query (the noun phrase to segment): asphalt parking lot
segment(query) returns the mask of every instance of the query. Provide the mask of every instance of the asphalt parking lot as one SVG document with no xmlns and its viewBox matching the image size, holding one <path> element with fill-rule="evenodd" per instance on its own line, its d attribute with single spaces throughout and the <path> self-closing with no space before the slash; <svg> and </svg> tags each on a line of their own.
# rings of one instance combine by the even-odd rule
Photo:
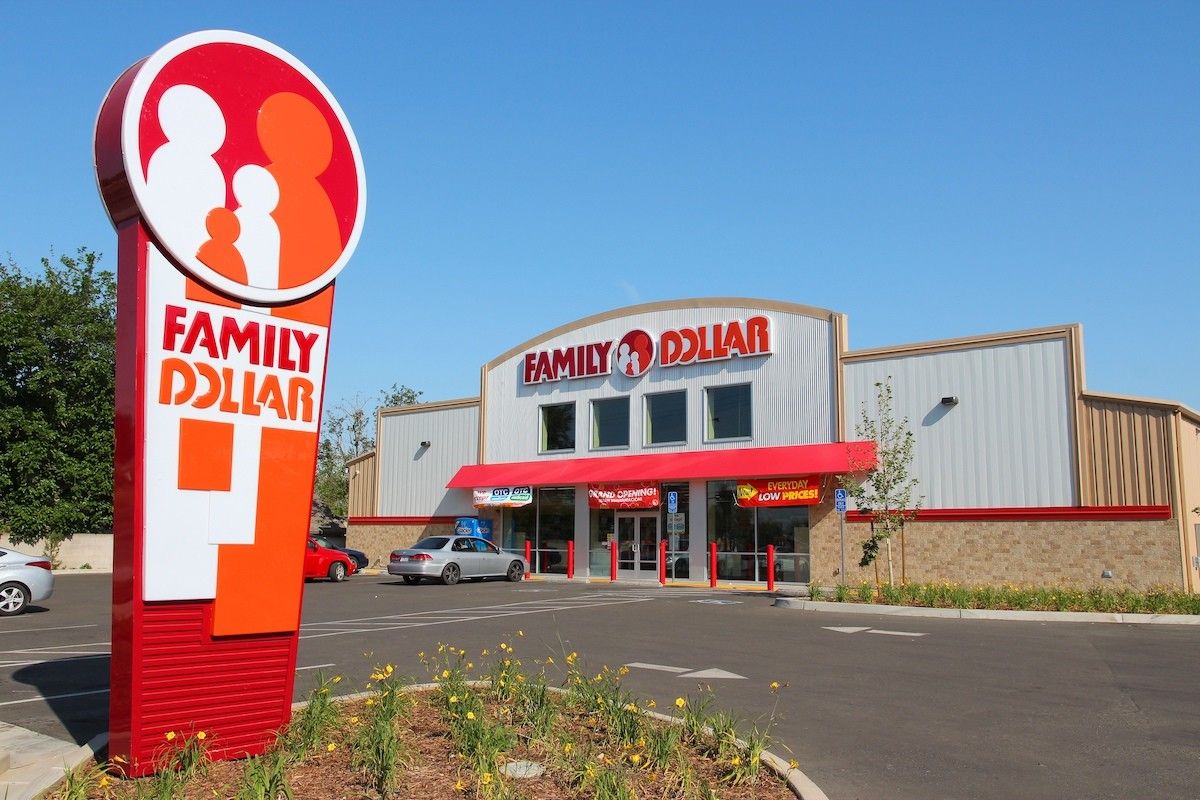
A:
<svg viewBox="0 0 1200 800">
<path fill-rule="evenodd" d="M 803 770 L 835 800 L 855 798 L 1191 798 L 1200 796 L 1200 630 L 1196 627 L 960 620 L 801 612 L 773 608 L 765 594 L 623 585 L 539 582 L 408 586 L 388 577 L 356 576 L 342 584 L 307 584 L 296 687 L 298 699 L 315 683 L 317 672 L 343 674 L 346 692 L 360 689 L 373 664 L 388 662 L 420 681 L 427 677 L 417 654 L 446 642 L 475 654 L 507 637 L 527 662 L 576 650 L 589 667 L 630 665 L 627 687 L 667 708 L 675 697 L 711 685 L 717 704 L 760 726 L 770 725 L 777 753 L 798 759 Z M 0 621 L 0 720 L 81 743 L 106 729 L 109 628 L 109 575 L 62 575 L 45 609 Z M 768 687 L 773 680 L 786 685 L 777 696 Z"/>
</svg>

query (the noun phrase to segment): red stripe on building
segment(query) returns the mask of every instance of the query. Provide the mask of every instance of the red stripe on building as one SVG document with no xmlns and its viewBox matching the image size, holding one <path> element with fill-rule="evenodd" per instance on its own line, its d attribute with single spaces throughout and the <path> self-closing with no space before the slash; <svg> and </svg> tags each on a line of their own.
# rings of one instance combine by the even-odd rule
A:
<svg viewBox="0 0 1200 800">
<path fill-rule="evenodd" d="M 1166 520 L 1171 518 L 1171 506 L 1163 505 L 1146 506 L 1046 507 L 934 509 L 921 509 L 916 515 L 916 521 L 944 522 L 957 521 L 1125 521 Z M 848 510 L 846 517 L 847 522 L 869 522 L 871 517 L 861 512 Z"/>
<path fill-rule="evenodd" d="M 359 516 L 347 518 L 350 525 L 414 525 L 437 524 L 454 524 L 459 517 L 455 516 Z"/>
</svg>

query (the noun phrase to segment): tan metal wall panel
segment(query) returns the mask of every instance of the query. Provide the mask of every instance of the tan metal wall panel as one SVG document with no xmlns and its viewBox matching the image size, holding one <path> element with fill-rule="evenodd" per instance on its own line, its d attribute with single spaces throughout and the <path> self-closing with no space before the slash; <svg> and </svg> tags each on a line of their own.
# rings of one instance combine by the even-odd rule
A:
<svg viewBox="0 0 1200 800">
<path fill-rule="evenodd" d="M 1176 418 L 1179 431 L 1181 506 L 1184 523 L 1182 532 L 1184 549 L 1185 572 L 1188 576 L 1188 585 L 1191 592 L 1200 591 L 1200 513 L 1196 512 L 1200 504 L 1200 424 L 1180 415 Z"/>
<path fill-rule="evenodd" d="M 1171 411 L 1163 407 L 1084 395 L 1081 429 L 1083 463 L 1081 468 L 1084 505 L 1169 505 L 1171 501 Z"/>
<path fill-rule="evenodd" d="M 374 516 L 376 512 L 375 494 L 376 488 L 376 458 L 374 453 L 370 453 L 348 464 L 349 478 L 348 516 Z"/>
<path fill-rule="evenodd" d="M 445 485 L 461 466 L 477 462 L 478 448 L 479 404 L 475 402 L 467 404 L 436 404 L 427 409 L 420 406 L 406 408 L 401 412 L 385 412 L 380 415 L 377 449 L 380 471 L 378 516 L 449 516 L 474 514 L 470 492 L 463 490 L 448 490 Z M 427 448 L 420 445 L 423 441 L 431 442 Z"/>
<path fill-rule="evenodd" d="M 638 327 L 656 336 L 665 330 L 765 315 L 771 319 L 773 354 L 666 368 L 656 366 L 639 378 L 629 378 L 618 373 L 525 386 L 521 375 L 523 350 L 491 364 L 484 374 L 484 435 L 486 463 L 541 459 L 618 456 L 631 454 L 818 443 L 836 440 L 836 341 L 832 315 L 821 318 L 778 308 L 734 305 L 657 309 L 606 319 L 562 332 L 532 348 L 542 351 L 577 344 L 620 339 L 627 332 Z M 751 383 L 753 439 L 725 442 L 705 442 L 704 389 L 711 386 Z M 687 391 L 687 444 L 663 446 L 645 446 L 644 399 L 647 394 L 683 389 Z M 630 444 L 627 449 L 590 450 L 590 400 L 620 396 L 630 397 Z M 576 449 L 571 453 L 539 454 L 539 406 L 573 400 L 576 404 Z"/>
</svg>

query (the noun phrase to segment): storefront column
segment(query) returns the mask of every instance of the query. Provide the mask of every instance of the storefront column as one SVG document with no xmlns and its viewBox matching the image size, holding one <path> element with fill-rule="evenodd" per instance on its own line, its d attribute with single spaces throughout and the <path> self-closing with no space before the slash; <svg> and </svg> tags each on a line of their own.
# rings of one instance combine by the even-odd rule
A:
<svg viewBox="0 0 1200 800">
<path fill-rule="evenodd" d="M 708 560 L 707 553 L 708 536 L 707 531 L 707 482 L 703 480 L 689 482 L 689 502 L 687 526 L 689 541 L 688 552 L 690 581 L 703 581 L 707 579 Z"/>
<path fill-rule="evenodd" d="M 575 486 L 575 520 L 574 527 L 575 569 L 576 577 L 586 580 L 590 575 L 589 543 L 590 533 L 590 512 L 588 502 L 587 484 L 580 484 Z"/>
</svg>

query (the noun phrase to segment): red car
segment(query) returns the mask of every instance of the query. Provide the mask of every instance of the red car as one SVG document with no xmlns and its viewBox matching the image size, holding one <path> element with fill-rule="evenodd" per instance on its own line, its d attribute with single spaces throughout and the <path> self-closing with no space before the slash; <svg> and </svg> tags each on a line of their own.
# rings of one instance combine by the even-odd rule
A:
<svg viewBox="0 0 1200 800">
<path fill-rule="evenodd" d="M 305 555 L 303 575 L 305 579 L 326 577 L 333 582 L 340 582 L 356 571 L 355 562 L 345 553 L 319 545 L 311 536 L 307 541 L 307 547 Z"/>
</svg>

